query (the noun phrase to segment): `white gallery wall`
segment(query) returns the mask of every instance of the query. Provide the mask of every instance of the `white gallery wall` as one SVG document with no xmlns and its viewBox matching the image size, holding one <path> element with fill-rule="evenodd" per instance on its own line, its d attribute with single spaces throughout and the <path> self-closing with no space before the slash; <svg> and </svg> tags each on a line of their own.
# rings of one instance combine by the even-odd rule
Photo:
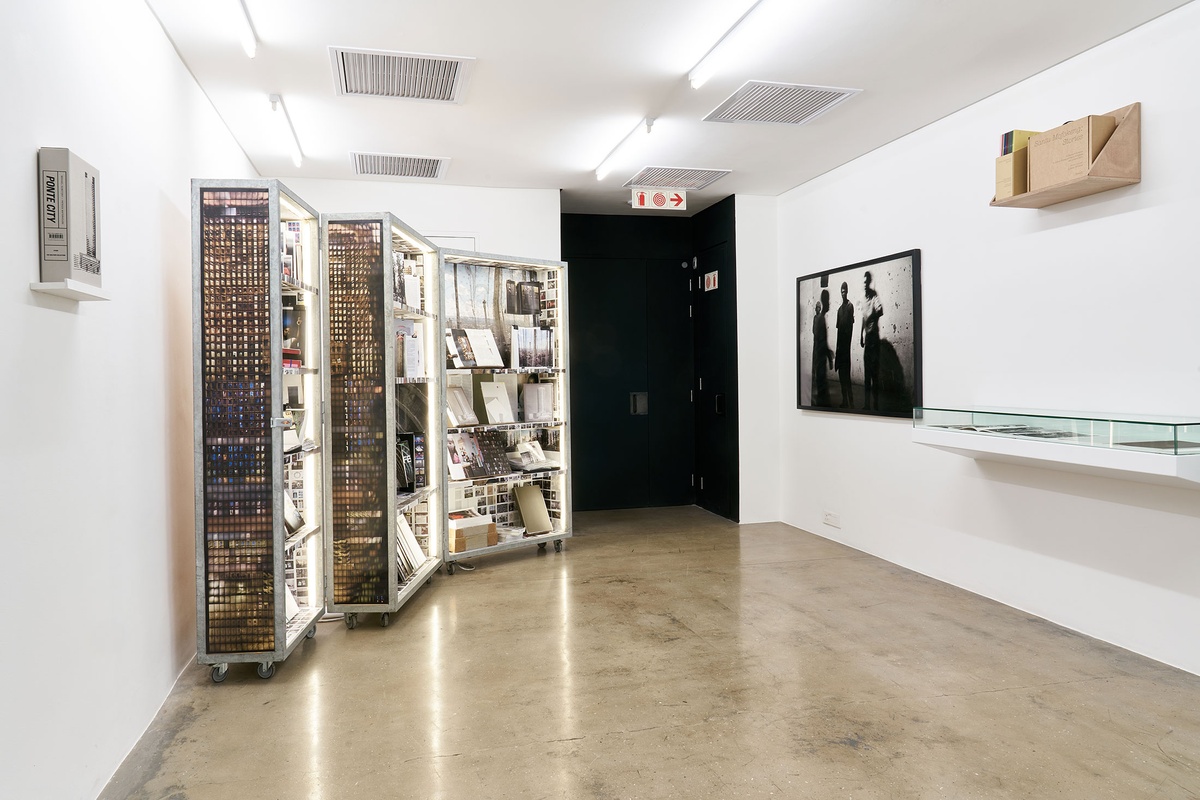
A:
<svg viewBox="0 0 1200 800">
<path fill-rule="evenodd" d="M 1200 338 L 1197 325 L 1200 161 L 1195 156 L 1200 104 L 1193 82 L 1200 73 L 1200 3 L 1193 3 L 814 180 L 779 198 L 778 283 L 757 301 L 778 305 L 782 362 L 791 377 L 767 380 L 780 405 L 782 520 L 1161 661 L 1200 673 L 1200 642 L 1193 634 L 1200 610 L 1200 491 L 974 460 L 912 444 L 909 421 L 795 410 L 795 278 L 915 247 L 923 252 L 924 404 L 931 407 L 990 407 L 1072 410 L 1087 414 L 1200 415 Z M 1044 130 L 1088 114 L 1102 114 L 1136 101 L 1142 102 L 1143 183 L 1041 210 L 990 208 L 999 135 L 1014 128 Z M 840 530 L 822 524 L 825 510 L 841 515 Z"/>
<path fill-rule="evenodd" d="M 782 386 L 791 385 L 785 363 L 781 361 L 780 311 L 771 298 L 776 290 L 777 238 L 777 200 L 773 197 L 736 195 L 735 202 L 737 293 L 739 492 L 739 522 L 753 523 L 779 520 L 781 438 L 779 428 L 781 410 L 776 401 Z"/>
<path fill-rule="evenodd" d="M 178 676 L 195 654 L 195 559 L 192 476 L 190 182 L 193 175 L 256 176 L 141 0 L 49 0 L 43 3 L 5 3 L 0 14 L 0 206 L 4 279 L 0 284 L 0 429 L 0 525 L 5 577 L 0 583 L 0 607 L 4 607 L 0 655 L 0 798 L 94 798 L 149 724 Z M 66 146 L 99 169 L 103 285 L 112 301 L 79 303 L 31 292 L 28 284 L 39 280 L 36 157 L 39 146 Z"/>
<path fill-rule="evenodd" d="M 489 188 L 437 185 L 428 183 L 387 181 L 375 179 L 342 181 L 319 179 L 283 178 L 284 183 L 320 212 L 327 213 L 388 211 L 439 246 L 557 261 L 561 256 L 560 194 L 558 190 Z"/>
</svg>

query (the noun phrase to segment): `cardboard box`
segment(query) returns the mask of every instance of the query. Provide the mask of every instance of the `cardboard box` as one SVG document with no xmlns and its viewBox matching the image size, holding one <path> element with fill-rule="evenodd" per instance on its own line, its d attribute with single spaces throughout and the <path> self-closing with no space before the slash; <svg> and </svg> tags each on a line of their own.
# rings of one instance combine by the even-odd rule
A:
<svg viewBox="0 0 1200 800">
<path fill-rule="evenodd" d="M 489 523 L 484 525 L 448 531 L 448 548 L 450 552 L 457 553 L 492 546 L 498 545 L 498 532 L 495 523 Z"/>
<path fill-rule="evenodd" d="M 995 197 L 996 201 L 1007 199 L 1015 195 L 1023 194 L 1028 191 L 1028 148 L 1022 148 L 1009 154 L 996 158 L 996 180 Z"/>
<path fill-rule="evenodd" d="M 1034 192 L 1086 176 L 1096 158 L 1116 128 L 1116 118 L 1111 116 L 1088 116 L 1029 138 L 1028 147 L 1029 191 Z"/>
</svg>

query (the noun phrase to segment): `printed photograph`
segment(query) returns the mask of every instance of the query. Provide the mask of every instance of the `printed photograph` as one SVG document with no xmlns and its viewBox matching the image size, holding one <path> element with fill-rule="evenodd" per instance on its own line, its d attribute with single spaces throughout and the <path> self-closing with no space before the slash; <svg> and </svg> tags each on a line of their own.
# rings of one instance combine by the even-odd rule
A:
<svg viewBox="0 0 1200 800">
<path fill-rule="evenodd" d="M 912 250 L 797 278 L 797 408 L 883 416 L 911 417 L 913 408 L 921 404 L 920 266 L 920 250 Z"/>
</svg>

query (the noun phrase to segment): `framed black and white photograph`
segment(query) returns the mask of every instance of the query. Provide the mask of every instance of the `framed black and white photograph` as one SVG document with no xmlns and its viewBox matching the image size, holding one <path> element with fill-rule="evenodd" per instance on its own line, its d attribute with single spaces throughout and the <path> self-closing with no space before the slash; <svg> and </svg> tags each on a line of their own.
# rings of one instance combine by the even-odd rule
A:
<svg viewBox="0 0 1200 800">
<path fill-rule="evenodd" d="M 797 408 L 894 417 L 911 417 L 914 406 L 921 405 L 920 250 L 910 250 L 797 278 Z"/>
</svg>

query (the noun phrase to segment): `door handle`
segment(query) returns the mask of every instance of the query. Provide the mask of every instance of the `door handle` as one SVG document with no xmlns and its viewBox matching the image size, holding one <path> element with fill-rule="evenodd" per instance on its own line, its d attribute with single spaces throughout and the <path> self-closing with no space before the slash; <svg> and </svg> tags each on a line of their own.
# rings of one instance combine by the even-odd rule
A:
<svg viewBox="0 0 1200 800">
<path fill-rule="evenodd" d="M 648 415 L 648 392 L 631 392 L 629 396 L 630 398 L 630 415 Z"/>
</svg>

